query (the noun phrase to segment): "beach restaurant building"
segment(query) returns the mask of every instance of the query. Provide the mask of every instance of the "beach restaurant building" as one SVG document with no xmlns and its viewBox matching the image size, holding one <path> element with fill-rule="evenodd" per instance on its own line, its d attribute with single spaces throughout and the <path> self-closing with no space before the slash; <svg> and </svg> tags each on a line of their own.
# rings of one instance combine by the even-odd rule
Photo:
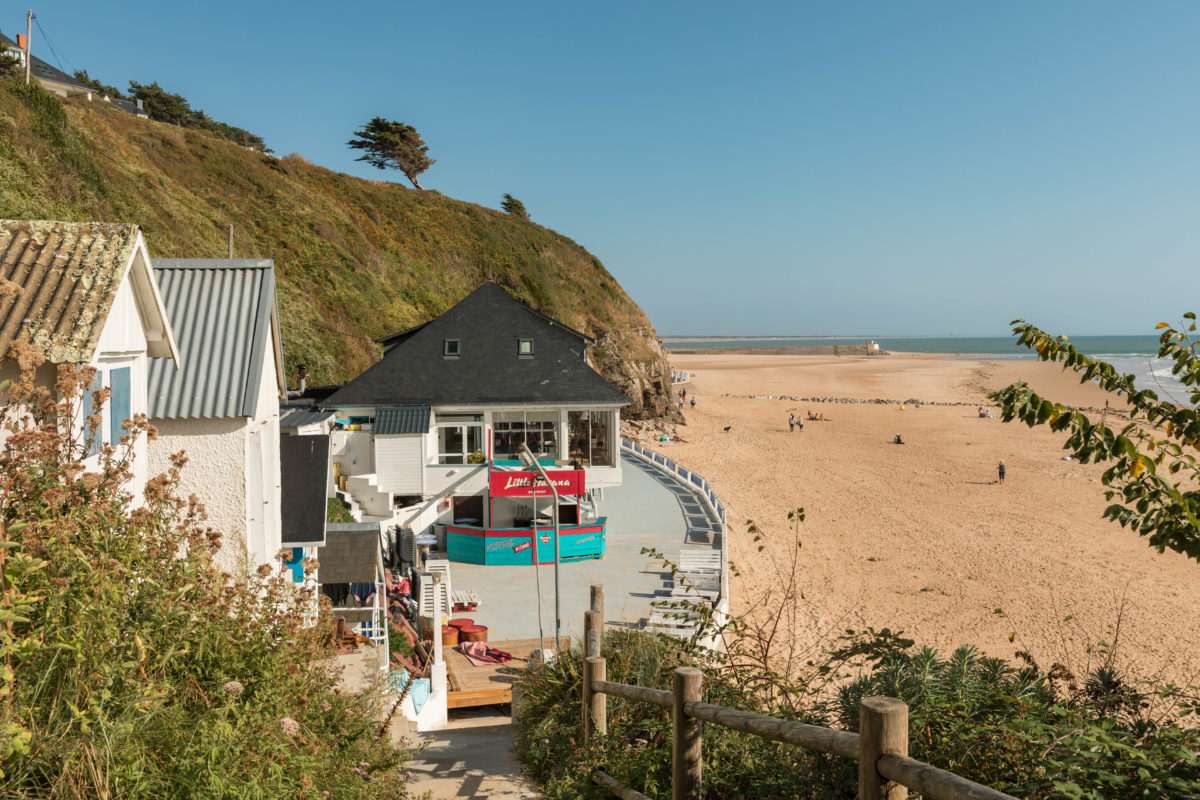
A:
<svg viewBox="0 0 1200 800">
<path fill-rule="evenodd" d="M 535 467 L 521 462 L 523 446 L 528 447 L 559 493 L 560 558 L 598 558 L 604 555 L 606 520 L 598 511 L 604 489 L 621 483 L 619 413 L 630 401 L 589 365 L 586 353 L 595 340 L 514 300 L 497 283 L 487 282 L 438 318 L 380 340 L 386 351 L 382 359 L 321 404 L 336 414 L 330 449 L 337 488 L 351 496 L 365 519 L 389 519 L 419 536 L 430 533 L 452 561 L 493 564 L 548 563 L 554 560 L 552 491 Z"/>
</svg>

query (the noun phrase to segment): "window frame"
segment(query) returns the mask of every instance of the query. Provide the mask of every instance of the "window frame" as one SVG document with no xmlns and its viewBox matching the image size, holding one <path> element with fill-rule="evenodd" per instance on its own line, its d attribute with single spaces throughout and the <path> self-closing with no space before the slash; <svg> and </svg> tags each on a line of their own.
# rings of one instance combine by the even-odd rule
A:
<svg viewBox="0 0 1200 800">
<path fill-rule="evenodd" d="M 443 356 L 448 359 L 461 357 L 461 339 L 443 339 Z"/>
<path fill-rule="evenodd" d="M 535 353 L 534 340 L 531 338 L 518 338 L 518 344 L 517 353 L 519 358 L 531 359 L 534 358 Z M 525 346 L 528 345 L 528 350 L 526 353 Z"/>
</svg>

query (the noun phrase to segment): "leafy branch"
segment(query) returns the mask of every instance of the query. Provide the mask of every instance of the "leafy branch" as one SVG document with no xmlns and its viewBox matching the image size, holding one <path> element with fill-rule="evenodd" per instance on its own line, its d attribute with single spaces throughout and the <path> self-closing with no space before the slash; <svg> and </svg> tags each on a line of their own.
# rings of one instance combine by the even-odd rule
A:
<svg viewBox="0 0 1200 800">
<path fill-rule="evenodd" d="M 1001 407 L 1002 421 L 1018 419 L 1031 427 L 1046 424 L 1054 431 L 1069 433 L 1064 445 L 1080 462 L 1113 462 L 1102 475 L 1106 500 L 1115 501 L 1106 508 L 1103 516 L 1135 531 L 1160 553 L 1170 549 L 1200 562 L 1200 522 L 1197 513 L 1200 491 L 1182 488 L 1176 476 L 1183 472 L 1184 485 L 1195 485 L 1200 473 L 1196 455 L 1200 434 L 1200 415 L 1195 409 L 1159 399 L 1155 391 L 1136 388 L 1133 374 L 1121 374 L 1110 364 L 1082 353 L 1064 336 L 1055 337 L 1020 319 L 1011 323 L 1019 344 L 1035 351 L 1039 360 L 1056 362 L 1080 375 L 1081 384 L 1093 380 L 1104 391 L 1124 399 L 1129 410 L 1116 413 L 1130 420 L 1117 432 L 1107 424 L 1107 413 L 1097 422 L 1078 409 L 1058 404 L 1033 392 L 1025 382 L 1017 382 L 989 396 Z M 1200 353 L 1192 335 L 1197 329 L 1195 313 L 1187 312 L 1178 328 L 1161 322 L 1158 357 L 1172 360 L 1171 372 L 1187 389 L 1192 406 L 1200 404 Z"/>
</svg>

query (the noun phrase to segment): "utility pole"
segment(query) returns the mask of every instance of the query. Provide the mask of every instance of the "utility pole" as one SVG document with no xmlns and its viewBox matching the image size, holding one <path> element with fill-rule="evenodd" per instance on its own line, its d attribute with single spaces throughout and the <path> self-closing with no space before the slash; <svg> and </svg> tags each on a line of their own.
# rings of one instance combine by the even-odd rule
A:
<svg viewBox="0 0 1200 800">
<path fill-rule="evenodd" d="M 28 86 L 30 82 L 31 52 L 31 31 L 33 15 L 33 10 L 29 8 L 27 16 L 27 31 L 25 45 L 25 85 Z"/>
<path fill-rule="evenodd" d="M 228 251 L 228 258 L 233 260 L 234 254 L 234 227 L 232 223 L 229 226 Z"/>
</svg>

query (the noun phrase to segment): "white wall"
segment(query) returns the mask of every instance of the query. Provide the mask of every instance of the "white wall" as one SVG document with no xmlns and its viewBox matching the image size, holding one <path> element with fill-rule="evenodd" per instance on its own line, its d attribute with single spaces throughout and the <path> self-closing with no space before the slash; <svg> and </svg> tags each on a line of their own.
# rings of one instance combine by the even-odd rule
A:
<svg viewBox="0 0 1200 800">
<path fill-rule="evenodd" d="M 247 485 L 246 480 L 247 418 L 154 419 L 160 433 L 149 449 L 149 467 L 152 474 L 164 473 L 170 466 L 169 455 L 185 449 L 189 460 L 182 471 L 181 480 L 177 493 L 185 499 L 194 493 L 205 506 L 208 516 L 207 524 L 225 534 L 217 561 L 222 568 L 233 572 L 247 551 Z"/>
<path fill-rule="evenodd" d="M 379 488 L 383 491 L 396 494 L 413 495 L 420 495 L 424 493 L 424 455 L 423 446 L 426 436 L 419 435 L 380 435 L 375 437 L 375 468 Z"/>
<path fill-rule="evenodd" d="M 148 370 L 147 341 L 143 323 L 127 273 L 123 279 L 101 332 L 91 365 L 104 371 L 129 366 L 131 381 L 130 415 L 148 413 Z M 143 435 L 135 443 L 130 491 L 134 494 L 134 505 L 140 505 L 143 490 L 149 475 L 147 438 Z M 119 435 L 116 441 L 110 441 L 112 416 L 110 404 L 106 403 L 103 412 L 104 421 L 101 430 L 106 443 L 119 445 Z M 124 420 L 116 420 L 118 426 Z"/>
<path fill-rule="evenodd" d="M 274 349 L 268 344 L 260 376 L 255 416 L 249 422 L 245 467 L 247 478 L 247 548 L 253 565 L 264 563 L 277 564 L 276 557 L 281 547 L 281 521 L 279 433 L 279 402 Z"/>
</svg>

